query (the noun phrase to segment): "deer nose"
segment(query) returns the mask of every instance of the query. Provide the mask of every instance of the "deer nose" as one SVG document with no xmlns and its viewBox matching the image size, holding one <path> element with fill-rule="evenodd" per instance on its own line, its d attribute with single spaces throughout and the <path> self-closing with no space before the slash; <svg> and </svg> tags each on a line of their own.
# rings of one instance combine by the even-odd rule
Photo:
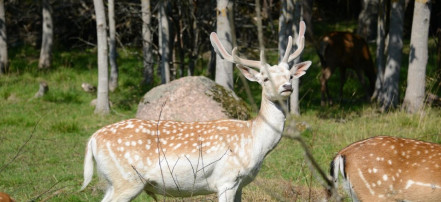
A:
<svg viewBox="0 0 441 202">
<path fill-rule="evenodd" d="M 292 91 L 293 89 L 291 84 L 284 84 L 283 87 L 286 91 L 287 90 Z"/>
</svg>

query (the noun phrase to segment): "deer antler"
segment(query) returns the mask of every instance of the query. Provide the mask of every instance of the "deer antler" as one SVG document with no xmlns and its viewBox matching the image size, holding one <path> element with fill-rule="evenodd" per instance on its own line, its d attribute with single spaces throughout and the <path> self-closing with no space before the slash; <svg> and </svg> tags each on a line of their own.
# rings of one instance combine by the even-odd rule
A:
<svg viewBox="0 0 441 202">
<path fill-rule="evenodd" d="M 239 57 L 237 54 L 237 47 L 233 48 L 231 56 L 229 53 L 228 53 L 220 41 L 216 33 L 212 32 L 210 35 L 210 40 L 214 49 L 218 55 L 219 55 L 224 59 L 230 62 L 243 65 L 245 66 L 252 67 L 259 69 L 264 65 L 265 65 L 265 59 L 263 58 L 264 54 L 264 52 L 265 51 L 261 50 L 260 58 L 261 56 L 260 61 L 256 61 L 244 59 Z"/>
<path fill-rule="evenodd" d="M 296 51 L 293 54 L 289 55 L 290 51 L 291 53 L 292 45 L 292 38 L 293 37 L 289 36 L 288 41 L 287 50 L 286 48 L 285 54 L 282 60 L 282 62 L 288 63 L 297 58 L 303 50 L 304 48 L 304 41 L 305 43 L 304 35 L 306 28 L 304 21 L 301 21 L 299 25 L 299 31 L 298 38 L 296 43 L 298 47 Z"/>
</svg>

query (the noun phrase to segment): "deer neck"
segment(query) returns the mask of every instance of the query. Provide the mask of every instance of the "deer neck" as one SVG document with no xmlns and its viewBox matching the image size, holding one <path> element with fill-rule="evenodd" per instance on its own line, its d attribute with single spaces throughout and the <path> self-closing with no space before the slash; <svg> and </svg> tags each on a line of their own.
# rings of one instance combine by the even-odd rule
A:
<svg viewBox="0 0 441 202">
<path fill-rule="evenodd" d="M 263 95 L 262 100 L 261 107 L 258 115 L 253 121 L 253 138 L 255 139 L 254 144 L 254 148 L 258 155 L 261 161 L 271 150 L 273 150 L 280 140 L 284 128 L 284 124 L 286 116 L 281 106 L 278 102 L 274 102 L 268 99 Z"/>
</svg>

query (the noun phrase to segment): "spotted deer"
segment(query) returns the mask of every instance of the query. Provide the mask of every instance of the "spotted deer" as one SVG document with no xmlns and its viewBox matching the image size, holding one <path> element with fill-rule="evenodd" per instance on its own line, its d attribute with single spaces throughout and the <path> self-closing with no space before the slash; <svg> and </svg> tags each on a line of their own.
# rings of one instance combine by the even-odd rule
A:
<svg viewBox="0 0 441 202">
<path fill-rule="evenodd" d="M 301 21 L 301 28 L 297 42 L 298 48 L 294 53 L 290 54 L 292 47 L 292 38 L 288 37 L 288 46 L 283 59 L 278 65 L 271 66 L 265 62 L 262 50 L 260 61 L 255 61 L 239 58 L 235 47 L 230 55 L 222 45 L 216 33 L 211 33 L 210 40 L 215 50 L 223 59 L 236 64 L 239 70 L 248 80 L 258 82 L 262 87 L 262 98 L 260 111 L 256 118 L 248 121 L 232 120 L 222 120 L 202 122 L 184 122 L 160 120 L 147 120 L 131 119 L 112 124 L 101 128 L 92 135 L 87 144 L 85 157 L 83 190 L 90 182 L 93 174 L 93 158 L 97 165 L 97 170 L 104 178 L 108 185 L 103 201 L 130 201 L 143 191 L 156 199 L 156 194 L 175 197 L 183 197 L 216 193 L 219 201 L 240 201 L 243 187 L 251 182 L 257 174 L 266 155 L 275 148 L 281 138 L 286 116 L 279 101 L 287 99 L 292 92 L 291 79 L 301 77 L 312 63 L 309 61 L 296 64 L 289 70 L 288 63 L 293 60 L 301 53 L 304 46 L 304 38 L 305 24 Z"/>
<path fill-rule="evenodd" d="M 330 173 L 336 185 L 337 184 L 339 172 L 343 177 L 344 187 L 354 201 L 441 201 L 441 145 L 412 139 L 384 136 L 379 136 L 353 143 L 339 152 L 331 163 Z"/>
</svg>

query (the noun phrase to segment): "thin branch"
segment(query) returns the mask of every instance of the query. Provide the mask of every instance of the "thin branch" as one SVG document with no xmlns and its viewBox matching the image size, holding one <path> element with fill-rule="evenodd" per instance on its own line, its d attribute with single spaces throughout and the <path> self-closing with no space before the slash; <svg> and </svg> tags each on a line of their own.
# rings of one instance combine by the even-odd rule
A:
<svg viewBox="0 0 441 202">
<path fill-rule="evenodd" d="M 58 181 L 55 183 L 48 189 L 39 195 L 30 200 L 31 201 L 35 201 L 41 197 L 45 194 L 47 193 L 54 187 L 62 181 Z"/>
<path fill-rule="evenodd" d="M 289 124 L 287 128 L 287 133 L 285 136 L 291 139 L 295 140 L 299 142 L 302 148 L 305 153 L 305 157 L 307 160 L 311 165 L 311 171 L 316 171 L 325 183 L 324 185 L 326 189 L 331 191 L 332 195 L 335 196 L 335 197 L 337 201 L 341 201 L 342 200 L 340 196 L 338 195 L 337 190 L 334 183 L 329 179 L 326 173 L 322 170 L 320 166 L 315 159 L 309 149 L 307 145 L 303 139 L 300 135 L 295 135 L 294 131 L 293 124 Z"/>
<path fill-rule="evenodd" d="M 41 121 L 46 115 L 45 115 L 41 117 L 40 118 L 34 126 L 33 130 L 32 130 L 31 134 L 28 138 L 21 146 L 16 154 L 9 162 L 4 164 L 0 169 L 0 173 L 4 171 L 12 162 L 14 162 L 19 155 L 27 144 L 33 137 L 36 130 L 36 128 Z"/>
</svg>

